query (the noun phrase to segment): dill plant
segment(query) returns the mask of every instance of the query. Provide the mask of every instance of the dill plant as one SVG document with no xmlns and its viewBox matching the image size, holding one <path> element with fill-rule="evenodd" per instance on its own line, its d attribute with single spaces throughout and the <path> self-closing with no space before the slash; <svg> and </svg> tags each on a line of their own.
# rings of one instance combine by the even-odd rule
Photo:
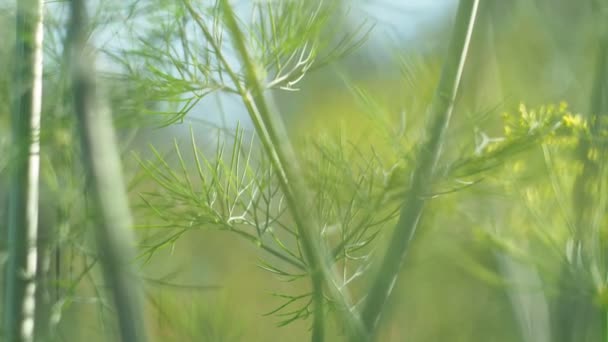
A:
<svg viewBox="0 0 608 342">
<path fill-rule="evenodd" d="M 272 114 L 274 109 L 264 93 L 284 80 L 256 48 L 266 35 L 255 36 L 256 27 L 266 27 L 263 20 L 253 22 L 250 27 L 237 21 L 229 5 L 221 2 L 207 10 L 226 21 L 208 20 L 186 1 L 187 11 L 192 15 L 208 44 L 218 66 L 208 75 L 220 77 L 223 73 L 230 82 L 225 86 L 212 77 L 213 82 L 204 83 L 240 97 L 253 122 L 261 153 L 252 165 L 252 142 L 245 150 L 241 150 L 243 135 L 237 128 L 235 144 L 228 155 L 224 154 L 226 143 L 220 140 L 214 157 L 201 162 L 193 135 L 190 149 L 195 155 L 198 178 L 195 183 L 188 178 L 188 168 L 182 157 L 183 149 L 176 143 L 175 152 L 179 159 L 180 170 L 175 172 L 158 152 L 154 164 L 143 161 L 147 171 L 163 188 L 162 193 L 145 195 L 143 200 L 170 228 L 175 220 L 182 222 L 182 231 L 205 225 L 233 232 L 257 244 L 278 262 L 262 261 L 262 267 L 290 281 L 311 277 L 312 291 L 300 295 L 280 294 L 287 301 L 269 314 L 287 314 L 281 324 L 313 315 L 313 340 L 323 339 L 323 306 L 333 307 L 351 340 L 370 340 L 375 338 L 375 331 L 409 245 L 428 199 L 464 190 L 489 177 L 504 185 L 514 177 L 493 178 L 496 171 L 510 164 L 517 172 L 524 166 L 517 156 L 528 156 L 540 145 L 545 166 L 552 170 L 548 147 L 563 141 L 579 141 L 582 125 L 580 117 L 570 113 L 564 103 L 530 110 L 521 104 L 518 116 L 505 115 L 505 136 L 492 138 L 482 134 L 473 154 L 454 160 L 438 161 L 475 22 L 478 2 L 461 0 L 450 49 L 428 119 L 428 126 L 423 143 L 404 143 L 398 138 L 394 140 L 398 158 L 373 154 L 368 158 L 360 146 L 346 146 L 342 140 L 314 139 L 305 142 L 313 147 L 294 154 L 279 122 Z M 549 283 L 547 265 L 538 266 L 532 257 L 508 242 L 509 238 L 485 230 L 479 233 L 494 250 L 499 267 L 497 276 L 505 281 L 513 277 L 533 279 L 543 289 Z M 524 340 L 551 335 L 542 323 L 530 329 L 530 316 L 526 316 L 532 302 L 520 295 L 528 290 L 514 285 L 508 292 Z M 374 248 L 376 237 L 388 229 L 398 222 L 379 270 L 373 272 L 372 267 L 378 253 Z M 382 108 L 365 92 L 353 87 L 353 94 L 369 112 Z M 223 56 L 220 36 L 233 44 L 239 59 L 235 73 L 232 61 Z M 539 229 L 532 240 L 547 246 L 554 244 L 554 237 Z M 172 70 L 180 73 L 181 64 L 172 62 L 164 75 L 155 70 L 153 76 L 169 80 Z M 542 307 L 554 298 L 548 293 L 537 298 Z M 354 285 L 362 277 L 372 284 L 369 291 L 361 291 L 367 283 Z M 547 322 L 549 314 L 541 309 L 537 312 L 539 321 Z M 288 199 L 308 193 L 312 201 Z M 454 182 L 462 185 L 442 191 L 442 185 Z M 302 172 L 291 168 L 303 157 Z M 300 210 L 316 220 L 303 222 Z M 291 46 L 309 47 L 306 39 Z M 532 196 L 533 190 L 518 193 L 525 198 Z M 319 291 L 327 293 L 327 303 L 319 297 Z M 329 270 L 342 269 L 339 277 Z M 178 211 L 172 205 L 176 200 L 180 203 Z M 411 165 L 403 166 L 402 155 Z M 315 64 L 312 56 L 303 60 Z M 184 86 L 184 94 L 190 94 L 188 86 Z M 295 190 L 288 184 L 295 179 Z M 294 84 L 288 83 L 285 89 L 290 90 Z M 275 25 L 270 17 L 270 29 Z"/>
<path fill-rule="evenodd" d="M 254 126 L 221 127 L 211 140 L 191 129 L 186 139 L 175 140 L 168 153 L 152 145 L 149 156 L 134 155 L 141 172 L 127 186 L 136 197 L 137 232 L 142 240 L 136 255 L 145 264 L 164 248 L 172 248 L 186 233 L 197 230 L 218 230 L 248 241 L 265 255 L 258 266 L 291 285 L 289 291 L 272 293 L 281 303 L 264 314 L 283 326 L 309 318 L 312 341 L 328 340 L 337 335 L 352 341 L 382 340 L 382 318 L 389 314 L 394 285 L 404 277 L 403 264 L 415 238 L 437 222 L 427 207 L 438 202 L 460 208 L 479 208 L 490 190 L 507 194 L 512 202 L 501 201 L 488 215 L 480 211 L 469 217 L 476 242 L 488 249 L 495 258 L 495 267 L 488 269 L 474 260 L 463 267 L 488 282 L 499 284 L 508 296 L 522 341 L 606 339 L 605 231 L 606 186 L 604 121 L 606 58 L 605 35 L 599 48 L 589 118 L 572 112 L 566 103 L 534 107 L 522 104 L 502 115 L 502 133 L 490 137 L 475 123 L 476 142 L 459 151 L 448 132 L 460 128 L 450 125 L 472 40 L 482 1 L 460 0 L 438 87 L 427 103 L 408 94 L 403 114 L 390 113 L 376 96 L 346 80 L 352 98 L 368 115 L 383 142 L 369 146 L 354 142 L 348 134 L 305 132 L 298 137 L 289 136 L 273 100 L 274 92 L 299 90 L 307 74 L 346 55 L 363 44 L 372 26 L 365 22 L 352 32 L 342 36 L 337 20 L 343 15 L 341 4 L 303 1 L 263 1 L 250 3 L 250 19 L 236 14 L 243 9 L 225 0 L 202 3 L 185 0 L 175 2 L 149 1 L 139 7 L 137 2 L 126 12 L 144 22 L 142 31 L 132 30 L 133 46 L 105 50 L 105 56 L 122 66 L 120 77 L 108 78 L 114 85 L 125 79 L 126 90 L 160 103 L 150 107 L 127 95 L 118 93 L 129 113 L 154 116 L 163 127 L 182 123 L 204 99 L 219 94 L 237 99 Z M 46 76 L 51 88 L 49 127 L 61 127 L 44 138 L 62 152 L 42 161 L 46 179 L 53 193 L 68 193 L 70 198 L 57 204 L 57 228 L 51 244 L 57 257 L 57 278 L 50 282 L 59 294 L 50 312 L 56 324 L 78 299 L 79 286 L 89 286 L 102 320 L 109 308 L 93 270 L 101 262 L 113 297 L 123 341 L 146 340 L 140 292 L 146 291 L 148 304 L 162 313 L 161 300 L 141 284 L 131 263 L 136 256 L 131 247 L 130 217 L 116 147 L 107 121 L 97 123 L 106 127 L 98 132 L 86 121 L 97 117 L 91 114 L 105 108 L 92 100 L 94 65 L 81 51 L 89 27 L 74 20 L 70 36 L 80 58 L 74 77 L 76 87 L 70 90 L 59 29 L 48 32 L 57 50 L 49 53 L 58 65 L 58 78 Z M 192 314 L 201 326 L 166 316 L 167 321 L 187 331 L 182 336 L 238 339 L 238 333 L 225 336 L 211 323 L 213 315 L 220 330 L 229 328 L 219 313 L 230 308 L 209 307 Z M 417 71 L 432 79 L 433 68 L 401 57 L 398 66 L 410 93 L 420 85 L 413 77 Z M 81 150 L 73 147 L 71 132 L 77 122 L 60 115 L 73 99 L 76 103 L 82 137 Z M 91 227 L 101 223 L 99 251 L 90 250 L 79 226 Z M 217 290 L 203 286 L 181 286 L 164 280 L 143 278 L 144 285 Z M 78 200 L 87 181 L 92 184 L 94 208 Z M 85 170 L 72 166 L 78 152 L 83 153 Z M 409 116 L 429 106 L 427 114 L 417 121 Z M 115 121 L 144 122 L 142 118 L 115 117 Z M 101 166 L 95 159 L 104 155 L 112 162 Z M 474 117 L 471 121 L 494 114 L 492 110 Z M 0 172 L 11 162 L 0 158 Z M 70 264 L 69 274 L 62 273 L 64 263 Z M 415 329 L 410 320 L 401 329 Z M 63 25 L 60 19 L 47 25 Z M 96 132 L 109 134 L 95 139 Z"/>
<path fill-rule="evenodd" d="M 188 1 L 184 3 L 187 12 L 191 15 L 210 48 L 203 53 L 218 65 L 214 70 L 218 75 L 208 73 L 202 84 L 209 89 L 213 86 L 238 96 L 249 114 L 269 165 L 276 178 L 280 192 L 268 191 L 280 195 L 279 203 L 284 201 L 295 229 L 279 221 L 269 209 L 265 210 L 266 222 L 274 222 L 294 237 L 297 250 L 290 249 L 285 242 L 273 236 L 280 249 L 269 247 L 263 241 L 263 233 L 275 234 L 268 227 L 256 225 L 255 218 L 258 214 L 257 198 L 267 191 L 253 182 L 260 176 L 253 176 L 251 181 L 243 180 L 249 172 L 239 170 L 241 155 L 238 139 L 229 158 L 230 162 L 228 168 L 220 164 L 202 169 L 195 146 L 196 161 L 202 192 L 196 190 L 187 176 L 182 180 L 179 174 L 188 175 L 180 150 L 176 148 L 182 170 L 174 173 L 161 156 L 158 161 L 160 168 L 150 166 L 146 169 L 164 187 L 163 200 L 167 194 L 185 205 L 178 206 L 196 215 L 189 220 L 181 210 L 171 216 L 157 205 L 152 205 L 153 210 L 170 225 L 179 216 L 190 227 L 207 222 L 215 223 L 243 236 L 248 236 L 232 224 L 238 222 L 253 226 L 257 235 L 249 233 L 249 238 L 255 241 L 267 251 L 285 261 L 295 258 L 312 281 L 312 292 L 304 296 L 311 298 L 302 309 L 292 312 L 294 319 L 313 314 L 312 339 L 318 341 L 324 338 L 324 291 L 353 340 L 367 340 L 373 338 L 375 327 L 399 270 L 400 265 L 423 208 L 424 200 L 417 199 L 426 195 L 433 181 L 427 177 L 433 175 L 440 151 L 444 132 L 448 125 L 474 24 L 478 5 L 477 1 L 463 1 L 459 8 L 449 55 L 435 99 L 428 130 L 429 140 L 418 147 L 417 163 L 410 189 L 406 192 L 406 199 L 396 233 L 400 235 L 391 240 L 397 245 L 390 246 L 382 267 L 367 298 L 361 298 L 363 319 L 359 319 L 359 309 L 354 307 L 346 286 L 355 278 L 364 274 L 369 261 L 365 255 L 351 276 L 342 275 L 343 284 L 339 283 L 332 264 L 341 263 L 345 266 L 353 252 L 366 247 L 378 233 L 376 220 L 382 223 L 388 222 L 396 216 L 396 210 L 379 211 L 385 196 L 376 177 L 379 167 L 372 164 L 351 185 L 355 185 L 355 192 L 350 201 L 351 208 L 361 202 L 373 203 L 366 218 L 357 226 L 349 226 L 348 216 L 334 223 L 341 227 L 318 228 L 330 224 L 317 221 L 333 204 L 323 202 L 318 208 L 319 214 L 312 210 L 305 179 L 301 173 L 299 163 L 282 126 L 264 92 L 283 82 L 289 90 L 310 67 L 301 61 L 310 60 L 311 67 L 317 52 L 312 49 L 307 58 L 300 58 L 293 66 L 294 70 L 283 77 L 281 63 L 288 63 L 296 56 L 304 56 L 308 47 L 315 47 L 315 42 L 307 42 L 306 32 L 318 34 L 308 23 L 317 21 L 318 12 L 312 12 L 310 19 L 303 15 L 304 35 L 299 34 L 300 44 L 286 45 L 293 48 L 287 58 L 280 55 L 266 63 L 264 54 L 256 54 L 256 42 L 266 43 L 272 49 L 265 30 L 281 25 L 274 22 L 286 16 L 273 17 L 271 9 L 260 13 L 260 21 L 253 21 L 253 32 L 260 34 L 246 39 L 229 3 L 221 1 L 209 9 L 224 21 L 212 26 Z M 221 45 L 222 22 L 240 60 L 238 69 L 229 62 Z M 168 54 L 170 69 L 164 73 L 155 68 L 151 76 L 167 80 L 174 77 L 174 69 L 183 76 L 187 74 L 188 66 L 173 62 L 176 57 Z M 327 242 L 321 238 L 331 228 L 341 230 L 342 240 L 333 251 L 325 249 Z M 177 31 L 184 47 L 182 53 L 191 54 L 187 46 L 192 46 L 185 38 L 182 29 Z M 267 264 L 265 268 L 284 276 L 290 276 L 289 272 Z M 278 312 L 304 297 L 294 296 L 274 312 Z M 278 4 L 279 9 L 299 6 L 296 1 Z M 217 198 L 221 207 L 228 209 L 228 215 L 219 213 L 215 207 Z M 207 209 L 194 210 L 187 208 L 198 204 Z M 186 83 L 183 93 L 191 94 L 191 86 Z M 312 198 L 323 199 L 323 187 L 319 187 L 320 193 Z M 331 179 L 324 184 L 341 184 L 337 179 Z M 224 85 L 215 78 L 223 81 L 222 75 L 231 82 Z M 222 160 L 221 146 L 215 159 Z M 301 75 L 289 81 L 292 72 Z M 282 31 L 270 31 L 281 38 Z M 247 170 L 249 157 L 241 167 Z M 367 194 L 369 200 L 356 199 Z M 206 94 L 194 95 L 195 101 Z M 235 208 L 242 214 L 234 217 Z M 196 60 L 194 56 L 187 56 L 186 60 Z M 225 180 L 217 180 L 223 175 L 228 175 Z M 189 68 L 201 68 L 198 63 Z M 267 81 L 267 74 L 275 76 Z M 326 8 L 321 3 L 317 10 Z M 377 214 L 387 215 L 376 219 Z M 289 23 L 297 28 L 299 23 Z M 243 71 L 241 76 L 235 69 Z"/>
</svg>

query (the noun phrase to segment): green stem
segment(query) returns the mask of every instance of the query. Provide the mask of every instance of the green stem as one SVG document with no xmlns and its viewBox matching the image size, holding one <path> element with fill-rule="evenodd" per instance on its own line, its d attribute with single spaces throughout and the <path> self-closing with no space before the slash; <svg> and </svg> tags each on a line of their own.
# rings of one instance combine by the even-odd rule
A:
<svg viewBox="0 0 608 342">
<path fill-rule="evenodd" d="M 427 129 L 427 140 L 419 146 L 417 156 L 418 162 L 412 176 L 410 189 L 406 193 L 400 216 L 378 274 L 373 283 L 366 299 L 362 313 L 363 322 L 370 335 L 366 340 L 356 336 L 353 340 L 360 341 L 373 339 L 379 320 L 396 281 L 402 264 L 423 212 L 426 200 L 424 194 L 430 193 L 437 162 L 441 153 L 445 133 L 450 121 L 466 58 L 469 44 L 474 26 L 479 0 L 461 0 L 459 4 L 450 45 L 440 80 L 430 112 L 429 125 Z"/>
<path fill-rule="evenodd" d="M 602 190 L 605 172 L 605 142 L 595 141 L 606 127 L 607 91 L 606 79 L 608 68 L 608 26 L 605 19 L 607 7 L 598 3 L 596 23 L 599 39 L 589 109 L 589 128 L 591 139 L 579 138 L 578 159 L 584 168 L 575 181 L 572 193 L 572 205 L 574 216 L 574 227 L 573 238 L 575 249 L 581 248 L 582 253 L 576 253 L 571 261 L 563 264 L 558 283 L 559 293 L 553 309 L 553 336 L 556 341 L 572 342 L 580 340 L 580 335 L 592 327 L 602 326 L 600 333 L 605 335 L 608 330 L 604 325 L 608 319 L 605 308 L 597 308 L 585 294 L 589 290 L 586 283 L 580 281 L 580 275 L 587 274 L 589 265 L 596 264 L 605 271 L 607 264 L 607 255 L 606 246 L 602 238 L 600 221 L 605 212 L 605 195 Z M 599 154 L 597 160 L 592 160 L 587 156 L 591 149 L 596 149 Z M 596 288 L 606 286 L 606 280 L 601 284 L 594 284 Z"/>
<path fill-rule="evenodd" d="M 121 169 L 121 165 L 110 111 L 100 99 L 97 93 L 95 77 L 94 59 L 87 47 L 87 20 L 84 0 L 72 0 L 71 22 L 68 39 L 71 48 L 72 82 L 75 110 L 79 127 L 82 156 L 87 175 L 93 194 L 96 213 L 99 220 L 99 225 L 96 230 L 98 247 L 105 279 L 109 285 L 117 311 L 119 328 L 122 342 L 146 342 L 146 335 L 144 321 L 142 288 L 133 263 L 135 254 L 133 249 L 134 241 L 132 230 L 132 220 Z"/>
<path fill-rule="evenodd" d="M 240 59 L 244 66 L 245 76 L 245 84 L 237 77 L 224 57 L 219 47 L 201 19 L 188 1 L 184 0 L 185 5 L 201 29 L 235 85 L 261 139 L 263 146 L 279 176 L 279 181 L 286 199 L 287 204 L 294 218 L 301 239 L 304 255 L 309 266 L 313 290 L 314 316 L 312 341 L 324 341 L 324 305 L 323 290 L 324 286 L 328 289 L 331 298 L 337 302 L 346 325 L 350 332 L 354 334 L 363 334 L 362 326 L 359 321 L 357 315 L 352 312 L 350 303 L 339 288 L 328 265 L 329 258 L 323 249 L 315 222 L 309 212 L 311 208 L 301 174 L 298 161 L 292 148 L 281 120 L 277 118 L 264 96 L 264 89 L 257 75 L 255 66 L 248 52 L 244 42 L 243 34 L 238 26 L 236 18 L 228 1 L 221 1 L 225 21 L 234 45 Z"/>
<path fill-rule="evenodd" d="M 16 150 L 11 176 L 11 185 L 8 216 L 8 259 L 6 273 L 6 289 L 4 301 L 4 317 L 3 321 L 4 333 L 3 341 L 33 341 L 36 303 L 36 291 L 39 184 L 40 121 L 42 96 L 42 79 L 43 5 L 42 0 L 22 0 L 17 3 L 16 57 L 15 80 L 13 87 L 16 91 L 14 107 L 12 111 L 12 140 Z"/>
</svg>

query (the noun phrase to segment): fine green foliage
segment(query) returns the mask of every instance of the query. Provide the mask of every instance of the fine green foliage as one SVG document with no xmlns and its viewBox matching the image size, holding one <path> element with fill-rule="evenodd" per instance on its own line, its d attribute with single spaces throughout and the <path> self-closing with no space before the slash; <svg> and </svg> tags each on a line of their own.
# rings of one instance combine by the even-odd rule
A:
<svg viewBox="0 0 608 342">
<path fill-rule="evenodd" d="M 457 19 L 454 39 L 435 100 L 435 115 L 428 119 L 428 145 L 418 145 L 400 141 L 407 131 L 392 132 L 390 119 L 378 126 L 388 137 L 397 155 L 383 156 L 352 146 L 345 145 L 343 140 L 313 138 L 297 156 L 290 149 L 279 122 L 272 118 L 272 110 L 263 94 L 265 89 L 272 89 L 277 81 L 265 82 L 269 74 L 280 80 L 262 56 L 256 55 L 257 45 L 245 46 L 265 40 L 250 38 L 245 42 L 241 27 L 227 5 L 214 7 L 211 13 L 221 16 L 222 11 L 227 11 L 225 22 L 214 22 L 210 29 L 201 15 L 189 3 L 185 5 L 212 49 L 205 51 L 216 57 L 217 71 L 223 69 L 228 80 L 223 90 L 240 97 L 253 122 L 260 144 L 254 144 L 255 136 L 245 145 L 242 130 L 238 127 L 227 156 L 225 136 L 218 141 L 212 158 L 204 158 L 192 134 L 190 143 L 195 167 L 189 166 L 178 143 L 174 147 L 178 168 L 174 169 L 166 158 L 153 148 L 156 161 L 140 161 L 145 171 L 163 190 L 158 193 L 143 193 L 143 201 L 161 221 L 161 226 L 146 226 L 174 231 L 145 251 L 149 257 L 162 246 L 174 243 L 181 234 L 192 228 L 217 228 L 234 233 L 251 241 L 268 253 L 270 259 L 261 262 L 261 267 L 290 282 L 311 276 L 313 290 L 298 294 L 276 294 L 285 302 L 267 313 L 279 315 L 279 326 L 314 315 L 313 340 L 323 339 L 323 324 L 318 321 L 324 310 L 314 296 L 320 292 L 314 271 L 315 263 L 322 265 L 321 276 L 331 280 L 325 287 L 330 306 L 334 308 L 354 340 L 368 340 L 373 335 L 385 301 L 395 280 L 410 238 L 406 236 L 393 237 L 382 267 L 372 282 L 371 292 L 364 296 L 357 295 L 355 281 L 369 273 L 374 239 L 401 218 L 406 221 L 397 224 L 397 233 L 413 232 L 423 207 L 417 205 L 437 196 L 450 194 L 473 186 L 486 177 L 493 178 L 497 171 L 531 149 L 550 141 L 555 144 L 574 139 L 584 126 L 580 118 L 568 112 L 565 104 L 529 110 L 522 104 L 516 116 L 504 115 L 504 136 L 496 139 L 483 134 L 474 149 L 475 154 L 438 164 L 439 153 L 450 116 L 476 13 L 477 3 L 464 1 Z M 386 119 L 381 105 L 362 89 L 353 86 L 352 91 L 366 112 L 371 113 L 376 121 Z M 225 24 L 241 60 L 241 76 L 225 56 L 219 38 Z M 299 213 L 304 203 L 315 203 L 307 215 L 315 218 L 315 224 L 305 223 Z M 358 313 L 342 301 L 361 304 L 366 333 L 358 324 Z M 316 224 L 322 227 L 319 237 L 307 235 Z M 342 269 L 340 278 L 322 270 Z M 400 198 L 405 195 L 407 199 L 399 216 Z M 298 200 L 297 205 L 293 198 L 304 195 L 312 200 Z M 449 183 L 461 183 L 456 187 L 441 189 Z M 310 253 L 320 253 L 321 259 L 311 259 Z M 196 170 L 198 178 L 191 181 L 192 170 Z M 408 182 L 403 180 L 410 171 L 413 175 Z M 405 75 L 410 66 L 404 61 Z M 177 118 L 185 113 L 178 109 Z M 292 158 L 304 159 L 303 164 Z M 299 46 L 307 46 L 304 39 Z"/>
<path fill-rule="evenodd" d="M 281 3 L 273 9 L 269 4 L 263 12 L 260 7 L 254 10 L 258 15 L 250 27 L 255 37 L 246 42 L 254 42 L 254 46 L 246 46 L 245 36 L 229 4 L 220 1 L 208 9 L 213 15 L 212 26 L 206 22 L 206 18 L 186 0 L 183 8 L 192 18 L 209 47 L 202 55 L 206 68 L 201 70 L 201 62 L 193 57 L 194 67 L 203 72 L 203 89 L 219 89 L 239 96 L 251 119 L 270 163 L 277 174 L 277 180 L 294 223 L 298 244 L 302 249 L 302 257 L 308 266 L 313 288 L 312 294 L 314 306 L 313 340 L 319 341 L 324 339 L 323 299 L 323 287 L 326 286 L 332 299 L 337 301 L 340 312 L 346 312 L 345 318 L 349 329 L 358 334 L 363 333 L 356 317 L 351 314 L 350 304 L 333 280 L 334 276 L 326 263 L 328 257 L 323 245 L 319 243 L 318 224 L 310 214 L 308 194 L 302 179 L 297 161 L 282 124 L 265 98 L 264 91 L 275 87 L 291 89 L 313 65 L 318 56 L 320 45 L 316 40 L 326 16 L 322 11 L 329 10 L 322 4 L 312 8 L 302 2 Z M 242 74 L 238 74 L 233 63 L 229 62 L 223 43 L 223 35 L 221 25 L 225 25 L 236 53 L 239 57 Z M 329 52 L 327 56 L 340 55 L 354 46 L 350 37 L 339 42 L 336 48 Z M 203 91 L 186 102 L 188 106 L 180 108 L 177 118 L 188 111 L 198 100 L 205 96 Z M 183 27 L 181 31 L 183 52 L 188 56 L 192 44 L 186 41 Z M 167 73 L 155 72 L 155 76 L 161 75 L 162 84 L 175 77 Z M 270 60 L 266 54 L 250 54 L 249 50 L 275 52 Z M 180 66 L 172 62 L 171 69 L 175 66 L 179 74 L 187 75 Z M 198 77 L 183 81 L 190 86 Z M 191 92 L 193 88 L 182 88 L 181 93 Z M 310 11 L 310 16 L 302 15 L 301 10 Z M 266 80 L 269 73 L 273 75 L 272 80 Z M 282 27 L 290 27 L 290 30 L 278 30 Z M 289 10 L 290 15 L 280 15 Z M 152 83 L 159 78 L 151 78 Z M 304 6 L 299 9 L 291 6 Z M 327 63 L 321 58 L 320 63 Z M 168 60 L 176 60 L 170 56 Z M 178 88 L 172 86 L 172 91 Z"/>
<path fill-rule="evenodd" d="M 145 20 L 149 20 L 153 29 L 134 33 L 137 45 L 108 53 L 113 60 L 123 67 L 128 78 L 141 87 L 136 90 L 164 104 L 165 108 L 145 111 L 149 114 L 165 117 L 164 124 L 169 124 L 182 121 L 185 115 L 204 98 L 213 93 L 224 92 L 238 95 L 240 83 L 244 81 L 246 70 L 233 65 L 229 43 L 232 38 L 225 36 L 219 1 L 214 1 L 196 9 L 187 3 L 179 2 L 168 4 L 161 2 L 154 13 L 146 13 Z M 341 35 L 329 26 L 329 20 L 336 20 L 336 6 L 313 2 L 293 1 L 262 1 L 251 3 L 252 19 L 244 29 L 243 36 L 247 41 L 253 54 L 257 76 L 265 89 L 296 90 L 297 85 L 307 73 L 323 66 L 347 54 L 362 44 L 372 28 L 370 24 L 362 23 L 352 34 Z M 162 14 L 167 11 L 175 12 L 173 18 Z M 339 23 L 332 22 L 332 27 L 341 27 Z"/>
<path fill-rule="evenodd" d="M 408 21 L 418 15 L 370 2 L 287 0 L 236 1 L 142 0 L 87 3 L 92 18 L 85 20 L 84 1 L 45 2 L 45 31 L 40 166 L 40 212 L 33 221 L 40 222 L 35 295 L 36 310 L 31 319 L 13 311 L 22 300 L 13 257 L 34 250 L 0 239 L 0 263 L 8 272 L 0 274 L 5 295 L 1 341 L 35 324 L 33 340 L 218 341 L 262 340 L 363 341 L 608 341 L 607 241 L 608 173 L 606 166 L 607 52 L 607 8 L 598 0 L 576 2 L 460 0 L 454 14 L 416 22 L 417 38 L 403 39 L 384 20 L 392 16 Z M 6 185 L 22 165 L 13 153 L 20 144 L 0 136 L 0 218 L 14 217 L 15 199 L 3 203 Z M 0 75 L 0 134 L 10 130 L 8 90 L 19 90 L 19 83 Z M 1 42 L 0 60 L 22 77 L 21 64 L 12 42 Z M 17 7 L 1 4 L 0 25 L 7 23 Z M 366 10 L 376 11 L 377 23 L 368 22 Z M 386 56 L 387 44 L 396 47 Z"/>
</svg>

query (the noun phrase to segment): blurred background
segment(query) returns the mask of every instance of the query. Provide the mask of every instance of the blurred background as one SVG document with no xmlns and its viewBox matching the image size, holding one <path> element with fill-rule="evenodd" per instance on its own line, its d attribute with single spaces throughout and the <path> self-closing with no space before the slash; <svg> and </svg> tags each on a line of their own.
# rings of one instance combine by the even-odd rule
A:
<svg viewBox="0 0 608 342">
<path fill-rule="evenodd" d="M 137 161 L 155 159 L 153 148 L 177 168 L 173 143 L 189 145 L 191 129 L 203 152 L 212 157 L 218 137 L 229 138 L 239 124 L 249 137 L 253 128 L 244 108 L 236 97 L 215 92 L 197 103 L 180 122 L 164 127 L 146 112 L 166 107 L 141 85 L 133 86 L 119 76 L 124 70 L 113 54 L 136 45 L 132 33 L 153 29 L 155 19 L 161 26 L 165 1 L 94 1 L 89 4 L 95 19 L 90 41 L 99 48 L 98 67 L 108 77 L 106 88 L 115 114 L 141 247 L 139 261 L 145 281 L 147 315 L 153 341 L 308 341 L 312 319 L 303 319 L 277 328 L 283 318 L 268 314 L 285 300 L 272 294 L 307 292 L 307 281 L 289 282 L 257 266 L 268 256 L 256 245 L 227 231 L 214 229 L 162 230 L 146 228 L 154 219 L 140 195 L 155 188 L 142 174 Z M 563 172 L 564 194 L 568 195 L 576 174 L 546 169 L 540 148 L 530 148 L 479 179 L 479 184 L 432 201 L 414 241 L 382 323 L 380 341 L 497 341 L 551 341 L 547 315 L 546 284 L 557 276 L 560 260 L 539 236 L 550 235 L 562 244 L 567 221 L 561 213 L 559 196 L 552 192 L 553 174 Z M 405 147 L 410 147 L 424 137 L 425 116 L 433 97 L 445 57 L 457 4 L 456 0 L 333 0 L 341 9 L 329 20 L 332 32 L 361 34 L 364 43 L 346 56 L 309 73 L 297 86 L 298 91 L 271 90 L 270 95 L 286 124 L 297 150 L 311 137 L 328 136 L 367 153 L 377 153 L 385 162 L 385 171 L 407 151 L 399 151 L 387 137 L 385 129 L 402 130 Z M 482 4 L 443 158 L 447 164 L 474 152 L 490 139 L 504 136 L 504 113 L 518 113 L 521 102 L 530 108 L 566 102 L 573 114 L 589 112 L 599 37 L 596 0 L 485 0 Z M 74 149 L 69 104 L 61 93 L 62 26 L 68 14 L 64 1 L 46 1 L 47 25 L 45 41 L 46 81 L 51 86 L 45 94 L 44 152 L 41 226 L 58 226 L 59 238 L 52 243 L 62 246 L 55 271 L 61 273 L 61 302 L 52 308 L 59 341 L 115 341 L 113 309 L 100 293 L 104 287 L 97 267 L 90 223 L 83 211 L 87 204 L 81 200 L 82 173 Z M 0 88 L 0 195 L 5 193 L 9 135 L 10 73 L 1 73 Z M 12 65 L 13 1 L 0 0 L 0 64 Z M 372 254 L 382 256 L 394 219 L 381 229 Z M 249 18 L 249 1 L 234 1 L 239 16 Z M 532 318 L 534 328 L 521 332 L 524 317 Z M 363 279 L 352 291 L 359 293 L 369 284 Z M 570 198 L 561 200 L 571 207 Z"/>
</svg>

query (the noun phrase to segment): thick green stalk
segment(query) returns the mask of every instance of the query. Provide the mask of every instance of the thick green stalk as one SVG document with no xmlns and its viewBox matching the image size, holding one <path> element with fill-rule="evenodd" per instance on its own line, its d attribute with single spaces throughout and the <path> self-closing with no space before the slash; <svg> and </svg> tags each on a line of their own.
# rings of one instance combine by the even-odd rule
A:
<svg viewBox="0 0 608 342">
<path fill-rule="evenodd" d="M 75 109 L 81 141 L 82 156 L 94 199 L 95 217 L 99 220 L 96 232 L 96 238 L 106 281 L 112 294 L 117 313 L 121 339 L 125 342 L 136 342 L 147 341 L 144 322 L 142 287 L 133 264 L 135 254 L 133 249 L 134 239 L 132 232 L 132 220 L 123 178 L 118 150 L 110 112 L 97 93 L 95 78 L 94 58 L 91 51 L 87 49 L 87 20 L 84 0 L 72 0 L 70 28 L 68 38 L 71 49 L 72 83 Z"/>
<path fill-rule="evenodd" d="M 34 341 L 34 327 L 37 256 L 39 169 L 39 157 L 40 145 L 39 141 L 42 94 L 42 71 L 43 7 L 42 0 L 19 0 L 17 4 L 16 57 L 16 67 L 13 87 L 16 91 L 15 102 L 12 112 L 12 139 L 16 152 L 11 170 L 11 187 L 9 199 L 8 222 L 8 258 L 6 274 L 6 291 L 4 300 L 3 341 Z"/>
<path fill-rule="evenodd" d="M 310 213 L 310 205 L 302 175 L 299 168 L 299 164 L 281 121 L 272 109 L 264 96 L 264 89 L 256 72 L 257 69 L 247 50 L 244 40 L 243 34 L 238 26 L 236 18 L 228 1 L 221 1 L 225 21 L 236 50 L 244 67 L 246 85 L 242 83 L 224 59 L 222 62 L 236 87 L 260 137 L 264 147 L 271 160 L 273 166 L 279 172 L 279 180 L 288 205 L 293 216 L 301 239 L 304 256 L 310 269 L 313 290 L 314 316 L 312 341 L 322 341 L 324 337 L 324 306 L 323 290 L 324 286 L 329 290 L 331 298 L 337 302 L 348 330 L 353 334 L 363 334 L 364 332 L 356 314 L 351 310 L 351 305 L 339 288 L 328 265 L 328 258 L 322 246 L 318 232 L 317 225 Z M 203 23 L 198 23 L 221 60 L 223 59 L 221 50 L 215 45 L 213 37 L 207 32 Z M 188 1 L 184 2 L 195 19 L 200 20 Z"/>
<path fill-rule="evenodd" d="M 411 184 L 406 194 L 398 222 L 390 241 L 386 254 L 366 299 L 362 313 L 362 320 L 371 337 L 373 337 L 386 302 L 390 295 L 423 212 L 427 196 L 431 192 L 436 165 L 440 156 L 445 134 L 449 124 L 462 75 L 469 45 L 475 22 L 479 0 L 461 0 L 459 4 L 450 45 L 438 87 L 431 107 L 426 140 L 418 147 L 417 156 L 417 164 L 411 178 Z M 360 337 L 353 340 L 362 341 Z"/>
</svg>

